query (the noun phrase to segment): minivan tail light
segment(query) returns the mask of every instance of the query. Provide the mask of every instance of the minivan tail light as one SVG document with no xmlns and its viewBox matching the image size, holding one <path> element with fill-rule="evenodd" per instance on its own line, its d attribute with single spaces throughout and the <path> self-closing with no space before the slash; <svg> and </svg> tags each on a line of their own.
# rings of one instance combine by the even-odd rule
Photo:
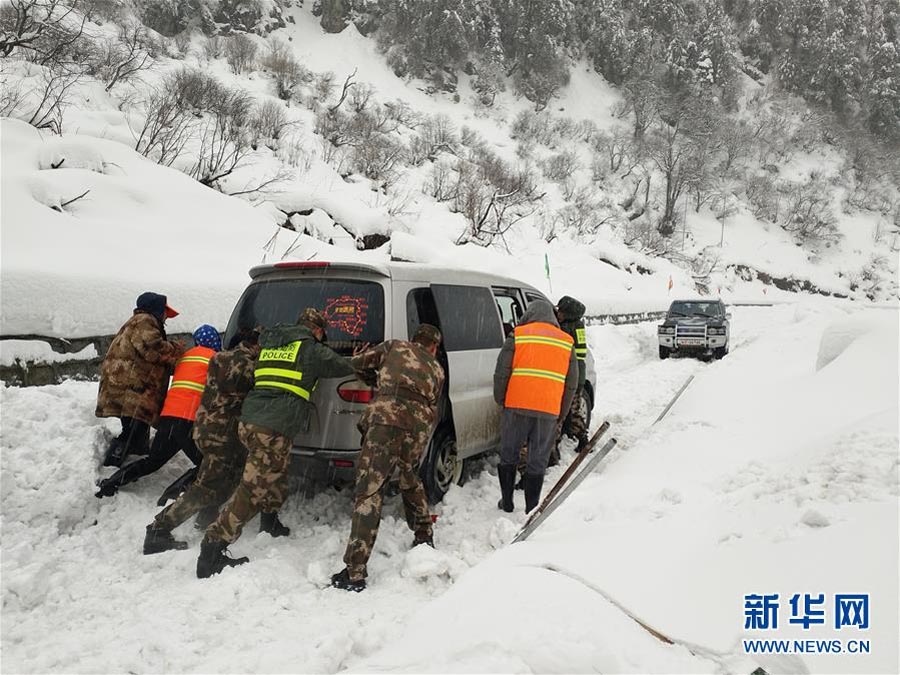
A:
<svg viewBox="0 0 900 675">
<path fill-rule="evenodd" d="M 339 385 L 337 389 L 338 394 L 342 400 L 353 403 L 358 403 L 365 404 L 370 402 L 374 396 L 374 390 L 370 387 L 360 382 L 353 380 Z"/>
<path fill-rule="evenodd" d="M 291 268 L 296 269 L 325 268 L 329 266 L 330 262 L 320 261 L 304 261 L 302 262 L 279 262 L 274 264 L 274 267 L 280 269 Z"/>
</svg>

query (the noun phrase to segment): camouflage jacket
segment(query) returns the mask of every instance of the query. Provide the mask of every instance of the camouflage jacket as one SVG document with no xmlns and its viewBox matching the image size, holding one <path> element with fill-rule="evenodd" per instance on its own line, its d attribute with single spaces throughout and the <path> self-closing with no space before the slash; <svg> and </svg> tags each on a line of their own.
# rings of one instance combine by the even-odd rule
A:
<svg viewBox="0 0 900 675">
<path fill-rule="evenodd" d="M 170 371 L 185 349 L 177 343 L 168 341 L 161 321 L 147 312 L 136 310 L 134 314 L 120 329 L 112 341 L 101 365 L 101 376 L 95 413 L 97 417 L 131 417 L 149 424 L 155 423 L 166 394 Z"/>
<path fill-rule="evenodd" d="M 354 368 L 363 381 L 377 381 L 377 390 L 375 399 L 367 408 L 359 425 L 364 430 L 375 423 L 410 430 L 419 430 L 430 428 L 436 421 L 438 403 L 442 392 L 445 376 L 442 367 L 435 357 L 417 343 L 401 340 L 389 340 L 351 359 Z"/>
<path fill-rule="evenodd" d="M 244 398 L 253 387 L 254 379 L 254 365 L 260 350 L 259 346 L 246 343 L 241 343 L 232 350 L 220 352 L 211 359 L 209 366 L 206 385 L 197 414 L 193 432 L 194 439 L 201 448 L 217 445 L 240 443 L 237 434 L 237 426 Z"/>
</svg>

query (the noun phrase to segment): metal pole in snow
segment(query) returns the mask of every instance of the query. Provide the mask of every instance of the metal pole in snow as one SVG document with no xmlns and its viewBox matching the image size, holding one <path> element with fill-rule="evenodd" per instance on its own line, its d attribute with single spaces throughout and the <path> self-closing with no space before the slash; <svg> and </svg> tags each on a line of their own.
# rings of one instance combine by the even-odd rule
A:
<svg viewBox="0 0 900 675">
<path fill-rule="evenodd" d="M 693 380 L 695 375 L 691 375 L 684 384 L 678 391 L 653 424 L 655 424 L 664 418 L 664 417 Z"/>
<path fill-rule="evenodd" d="M 525 526 L 514 539 L 512 543 L 523 541 L 534 532 L 541 523 L 545 521 L 566 498 L 581 484 L 599 463 L 615 447 L 617 440 L 612 438 L 590 459 L 580 473 L 576 476 L 561 490 L 559 494 L 544 510 L 539 517 Z"/>
</svg>

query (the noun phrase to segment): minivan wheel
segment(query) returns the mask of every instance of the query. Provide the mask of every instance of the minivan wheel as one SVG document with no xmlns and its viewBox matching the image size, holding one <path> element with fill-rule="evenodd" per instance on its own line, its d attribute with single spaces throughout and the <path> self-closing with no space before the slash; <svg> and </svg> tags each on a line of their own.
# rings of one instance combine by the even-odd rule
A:
<svg viewBox="0 0 900 675">
<path fill-rule="evenodd" d="M 421 474 L 426 495 L 429 503 L 434 504 L 440 502 L 453 484 L 462 485 L 466 479 L 465 461 L 458 458 L 455 438 L 451 429 L 445 426 L 436 430 L 421 469 Z"/>
<path fill-rule="evenodd" d="M 593 397 L 586 387 L 584 387 L 581 392 L 582 402 L 586 426 L 589 430 L 592 417 L 593 403 Z"/>
</svg>

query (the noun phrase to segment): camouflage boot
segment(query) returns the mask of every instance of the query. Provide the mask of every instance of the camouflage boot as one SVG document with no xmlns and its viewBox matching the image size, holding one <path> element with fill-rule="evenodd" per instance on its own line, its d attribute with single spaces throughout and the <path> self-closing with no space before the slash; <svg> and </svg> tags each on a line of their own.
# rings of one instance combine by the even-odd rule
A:
<svg viewBox="0 0 900 675">
<path fill-rule="evenodd" d="M 183 541 L 175 540 L 170 530 L 164 529 L 152 524 L 147 526 L 143 549 L 143 555 L 149 555 L 170 550 L 184 550 L 188 548 L 188 543 Z"/>
<path fill-rule="evenodd" d="M 413 548 L 419 545 L 426 544 L 432 548 L 434 548 L 433 536 L 431 533 L 423 532 L 416 532 L 412 544 Z"/>
<path fill-rule="evenodd" d="M 198 578 L 207 578 L 222 571 L 227 567 L 231 567 L 241 565 L 249 562 L 249 558 L 245 557 L 237 558 L 232 558 L 224 554 L 228 544 L 223 541 L 214 541 L 204 538 L 201 544 L 201 550 L 198 558 L 196 574 Z"/>
<path fill-rule="evenodd" d="M 279 520 L 277 512 L 266 513 L 264 512 L 260 514 L 260 533 L 264 532 L 269 534 L 274 538 L 290 535 L 290 529 Z"/>
<path fill-rule="evenodd" d="M 352 580 L 346 567 L 342 571 L 331 576 L 331 586 L 337 588 L 348 591 L 361 592 L 366 589 L 366 579 Z"/>
</svg>

